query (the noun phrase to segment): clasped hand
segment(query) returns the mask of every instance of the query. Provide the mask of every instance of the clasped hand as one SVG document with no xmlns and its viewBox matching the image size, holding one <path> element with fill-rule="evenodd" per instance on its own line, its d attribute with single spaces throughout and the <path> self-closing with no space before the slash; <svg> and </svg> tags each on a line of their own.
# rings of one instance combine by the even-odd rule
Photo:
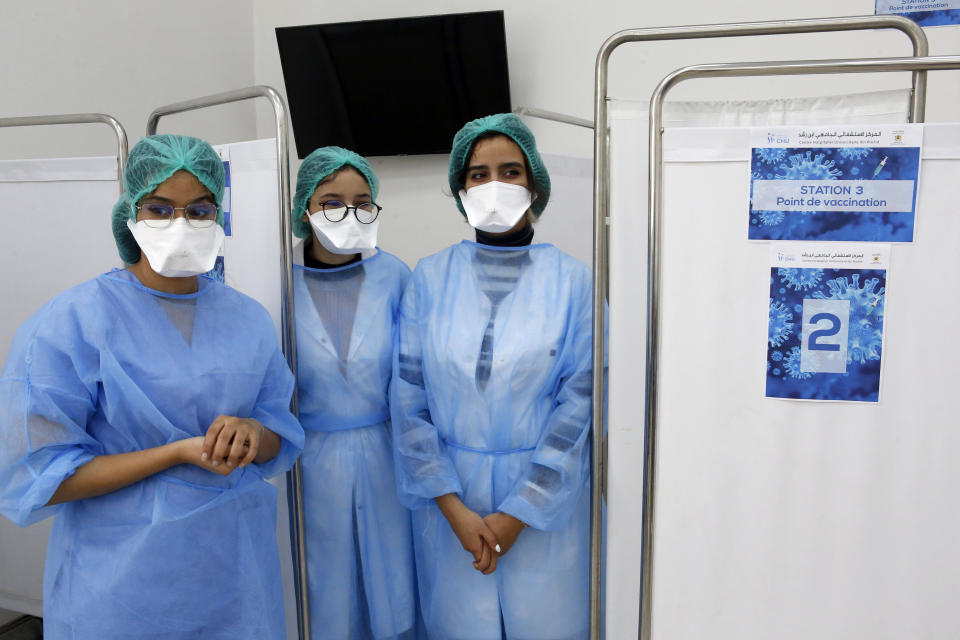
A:
<svg viewBox="0 0 960 640">
<path fill-rule="evenodd" d="M 485 575 L 489 575 L 495 571 L 499 557 L 507 553 L 513 545 L 525 525 L 518 519 L 508 514 L 496 512 L 483 517 L 470 509 L 453 493 L 437 498 L 437 503 L 464 549 L 474 556 L 473 567 Z"/>
<path fill-rule="evenodd" d="M 188 462 L 195 465 L 223 476 L 229 475 L 234 469 L 244 467 L 253 462 L 259 451 L 263 434 L 263 425 L 255 419 L 221 415 L 215 419 L 208 429 L 205 436 L 197 436 L 183 441 Z"/>
</svg>

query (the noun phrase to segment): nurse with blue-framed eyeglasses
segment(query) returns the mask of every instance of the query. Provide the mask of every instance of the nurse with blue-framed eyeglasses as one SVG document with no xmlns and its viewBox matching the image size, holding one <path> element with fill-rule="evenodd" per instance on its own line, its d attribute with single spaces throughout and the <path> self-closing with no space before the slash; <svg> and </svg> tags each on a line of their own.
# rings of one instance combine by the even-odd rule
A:
<svg viewBox="0 0 960 640">
<path fill-rule="evenodd" d="M 278 640 L 286 636 L 280 564 L 276 535 L 277 490 L 265 480 L 290 468 L 302 449 L 304 432 L 289 409 L 294 380 L 279 347 L 273 322 L 261 304 L 202 275 L 212 268 L 223 240 L 221 202 L 225 173 L 217 153 L 204 140 L 163 134 L 142 139 L 131 149 L 123 179 L 125 191 L 113 210 L 112 229 L 125 269 L 115 269 L 56 296 L 18 329 L 0 380 L 0 512 L 21 526 L 55 515 L 48 547 L 44 580 L 44 636 L 47 640 L 136 638 L 158 640 L 172 638 Z"/>
<path fill-rule="evenodd" d="M 212 227 L 217 222 L 218 206 L 212 201 L 210 196 L 201 196 L 200 201 L 190 203 L 182 207 L 176 207 L 169 202 L 158 201 L 160 197 L 153 193 L 135 207 L 139 213 L 138 220 L 144 221 L 148 226 L 156 228 L 166 228 L 171 225 L 176 217 L 176 211 L 184 211 L 183 217 L 188 224 L 194 228 L 201 229 Z"/>
</svg>

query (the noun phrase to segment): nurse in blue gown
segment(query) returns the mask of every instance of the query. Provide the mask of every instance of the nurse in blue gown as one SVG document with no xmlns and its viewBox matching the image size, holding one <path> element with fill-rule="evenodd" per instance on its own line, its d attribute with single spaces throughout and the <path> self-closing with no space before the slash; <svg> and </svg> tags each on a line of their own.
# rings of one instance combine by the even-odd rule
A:
<svg viewBox="0 0 960 640">
<path fill-rule="evenodd" d="M 515 115 L 502 114 L 471 121 L 455 137 L 450 158 L 449 185 L 460 211 L 476 231 L 476 241 L 464 241 L 419 262 L 404 293 L 401 307 L 391 403 L 400 496 L 412 510 L 420 600 L 429 637 L 442 640 L 580 639 L 588 636 L 589 516 L 589 436 L 591 417 L 591 273 L 585 265 L 550 245 L 533 243 L 533 222 L 545 210 L 551 185 L 531 132 Z"/>
<path fill-rule="evenodd" d="M 328 146 L 310 153 L 299 169 L 294 206 L 294 232 L 305 240 L 294 248 L 294 278 L 297 326 L 299 414 L 307 435 L 302 459 L 306 554 L 312 638 L 342 640 L 413 638 L 415 633 L 416 597 L 409 511 L 397 500 L 388 399 L 396 321 L 400 298 L 411 272 L 403 262 L 376 246 L 380 213 L 377 178 L 367 161 L 350 150 Z"/>
<path fill-rule="evenodd" d="M 281 639 L 286 635 L 276 534 L 276 489 L 265 479 L 290 468 L 303 446 L 303 431 L 289 409 L 294 380 L 280 351 L 272 320 L 260 303 L 199 274 L 211 269 L 223 239 L 221 203 L 225 176 L 219 157 L 207 143 L 191 137 L 160 135 L 143 139 L 131 150 L 124 176 L 125 191 L 113 211 L 113 230 L 125 269 L 108 272 L 56 296 L 18 329 L 0 380 L 0 512 L 22 527 L 55 514 L 44 575 L 44 635 L 46 639 L 113 638 L 171 639 Z"/>
</svg>

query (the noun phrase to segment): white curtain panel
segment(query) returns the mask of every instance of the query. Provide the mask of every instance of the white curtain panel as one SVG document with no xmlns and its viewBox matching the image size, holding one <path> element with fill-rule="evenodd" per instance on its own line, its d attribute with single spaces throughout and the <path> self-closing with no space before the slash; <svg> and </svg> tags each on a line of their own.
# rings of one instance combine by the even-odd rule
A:
<svg viewBox="0 0 960 640">
<path fill-rule="evenodd" d="M 542 217 L 535 226 L 534 242 L 548 242 L 589 265 L 592 261 L 593 191 L 593 159 L 546 153 L 541 156 L 551 178 L 551 194 L 549 203 Z"/>
<path fill-rule="evenodd" d="M 653 637 L 674 639 L 695 638 L 950 638 L 960 636 L 960 626 L 954 613 L 960 553 L 953 541 L 960 519 L 955 487 L 960 485 L 960 467 L 952 461 L 958 445 L 955 363 L 960 359 L 960 336 L 954 326 L 960 307 L 954 276 L 960 221 L 955 208 L 956 179 L 960 173 L 960 124 L 926 125 L 915 244 L 894 247 L 889 271 L 882 398 L 878 405 L 793 402 L 763 398 L 764 362 L 769 284 L 768 244 L 747 241 L 746 209 L 750 151 L 746 127 L 674 128 L 665 133 L 662 315 L 659 384 L 660 409 L 653 598 Z M 634 637 L 639 599 L 646 297 L 646 105 L 612 104 L 612 158 L 610 285 L 611 316 L 606 614 L 608 638 Z M 883 92 L 874 106 L 862 96 L 838 99 L 857 106 L 843 114 L 824 106 L 822 118 L 804 114 L 804 124 L 904 122 L 906 109 L 879 117 L 890 94 Z M 780 106 L 771 123 L 796 124 L 780 118 Z M 751 114 L 749 124 L 764 122 Z"/>
<path fill-rule="evenodd" d="M 0 319 L 0 354 L 5 358 L 14 333 L 19 325 L 57 293 L 121 264 L 111 231 L 110 220 L 112 208 L 119 196 L 115 156 L 43 160 L 0 161 L 0 215 L 3 221 L 3 232 L 0 236 L 0 258 L 5 276 L 0 283 L 5 309 Z"/>
<path fill-rule="evenodd" d="M 230 201 L 232 234 L 226 238 L 224 245 L 225 283 L 256 299 L 267 308 L 274 320 L 279 340 L 282 302 L 280 251 L 280 234 L 276 143 L 273 138 L 215 146 L 216 150 L 229 162 L 231 177 Z"/>
</svg>

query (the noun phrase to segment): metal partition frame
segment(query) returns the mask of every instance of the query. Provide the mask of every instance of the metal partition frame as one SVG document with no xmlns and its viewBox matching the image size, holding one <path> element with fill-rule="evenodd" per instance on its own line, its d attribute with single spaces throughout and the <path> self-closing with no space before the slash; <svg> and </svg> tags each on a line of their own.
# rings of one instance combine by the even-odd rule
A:
<svg viewBox="0 0 960 640">
<path fill-rule="evenodd" d="M 513 113 L 517 115 L 523 115 L 562 123 L 592 129 L 594 128 L 594 122 L 590 120 L 539 108 L 519 106 L 513 109 Z"/>
<path fill-rule="evenodd" d="M 123 176 L 128 150 L 128 141 L 126 133 L 119 121 L 110 115 L 98 113 L 81 113 L 73 114 L 0 118 L 0 127 L 10 127 L 99 123 L 106 124 L 112 128 L 117 139 L 117 172 L 120 192 L 123 193 Z"/>
<path fill-rule="evenodd" d="M 269 86 L 261 85 L 197 98 L 159 107 L 150 114 L 147 125 L 147 135 L 156 134 L 158 121 L 163 116 L 257 98 L 266 98 L 271 104 L 275 118 L 275 131 L 278 160 L 278 197 L 280 213 L 282 309 L 281 328 L 281 346 L 291 372 L 297 372 L 297 359 L 295 333 L 294 298 L 292 287 L 292 234 L 288 139 L 289 121 L 287 106 L 281 95 Z M 302 495 L 302 470 L 299 458 L 287 476 L 287 489 L 296 597 L 299 638 L 305 640 L 310 637 L 308 596 L 306 584 L 306 563 Z M 297 391 L 295 386 L 291 400 L 291 411 L 296 415 L 298 411 Z"/>
<path fill-rule="evenodd" d="M 602 361 L 606 349 L 604 304 L 608 286 L 609 259 L 607 245 L 607 223 L 609 215 L 609 197 L 608 65 L 611 53 L 623 43 L 634 42 L 885 29 L 899 30 L 911 39 L 914 56 L 928 56 L 929 48 L 923 29 L 913 21 L 899 15 L 870 16 L 703 25 L 623 30 L 613 35 L 599 49 L 595 69 L 594 218 L 594 239 L 593 362 Z M 659 219 L 659 189 L 653 172 L 659 169 L 659 136 L 651 133 L 649 254 L 648 261 L 648 310 L 643 502 L 643 529 L 640 639 L 650 640 L 650 602 L 652 578 L 652 539 L 653 489 L 655 461 L 655 416 L 659 307 L 650 297 L 655 289 L 659 293 L 659 253 L 653 245 Z M 604 393 L 605 381 L 604 368 L 595 366 L 593 372 L 593 412 L 591 530 L 590 639 L 600 638 L 602 581 L 601 500 L 605 489 L 606 475 L 602 425 L 605 421 Z M 926 97 L 926 69 L 939 67 L 911 66 L 903 62 L 907 58 L 894 68 L 823 71 L 791 71 L 795 74 L 905 70 L 913 72 L 910 122 L 923 122 Z M 714 75 L 738 75 L 733 69 L 762 69 L 764 62 L 745 65 L 704 65 L 680 70 L 668 77 L 669 82 L 659 93 L 658 109 L 662 110 L 662 96 L 671 86 L 684 79 Z M 744 73 L 739 75 L 775 75 L 787 73 L 785 65 L 811 65 L 817 63 L 766 63 L 779 71 Z M 653 161 L 656 138 L 658 163 Z"/>
</svg>

